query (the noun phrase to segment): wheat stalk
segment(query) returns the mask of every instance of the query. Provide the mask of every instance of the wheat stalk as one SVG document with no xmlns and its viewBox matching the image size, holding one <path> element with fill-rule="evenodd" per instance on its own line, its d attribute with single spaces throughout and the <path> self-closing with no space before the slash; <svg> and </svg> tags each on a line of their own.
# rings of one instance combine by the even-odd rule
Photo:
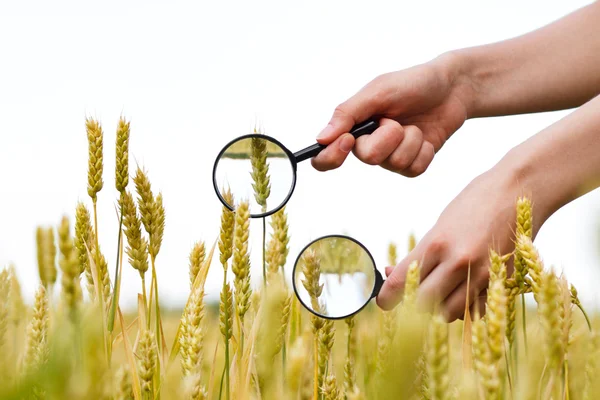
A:
<svg viewBox="0 0 600 400">
<path fill-rule="evenodd" d="M 16 331 L 21 323 L 25 315 L 26 307 L 22 296 L 22 292 L 20 283 L 17 276 L 15 266 L 11 265 L 9 268 L 10 284 L 10 319 L 12 323 L 15 330 Z"/>
</svg>

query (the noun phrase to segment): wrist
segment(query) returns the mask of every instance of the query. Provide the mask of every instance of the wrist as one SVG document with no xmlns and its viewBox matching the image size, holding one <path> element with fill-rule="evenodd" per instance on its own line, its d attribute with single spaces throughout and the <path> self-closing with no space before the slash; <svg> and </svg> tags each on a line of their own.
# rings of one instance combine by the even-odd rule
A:
<svg viewBox="0 0 600 400">
<path fill-rule="evenodd" d="M 451 95 L 456 97 L 463 105 L 467 114 L 467 119 L 473 118 L 479 116 L 477 107 L 478 101 L 477 97 L 478 95 L 472 73 L 473 69 L 471 66 L 472 61 L 467 52 L 463 50 L 454 50 L 440 55 L 431 62 L 441 75 L 448 83 Z"/>
<path fill-rule="evenodd" d="M 534 226 L 536 233 L 543 223 L 563 205 L 561 189 L 556 187 L 548 177 L 548 172 L 543 162 L 539 162 L 539 158 L 534 149 L 525 142 L 509 151 L 490 171 L 498 180 L 499 185 L 506 191 L 513 194 L 516 202 L 517 197 L 527 197 L 534 203 L 533 218 Z"/>
</svg>

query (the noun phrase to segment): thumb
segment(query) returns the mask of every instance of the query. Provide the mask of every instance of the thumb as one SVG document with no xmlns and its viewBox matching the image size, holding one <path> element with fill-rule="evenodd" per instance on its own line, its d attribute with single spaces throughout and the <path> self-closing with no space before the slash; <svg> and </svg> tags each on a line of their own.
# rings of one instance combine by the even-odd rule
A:
<svg viewBox="0 0 600 400">
<path fill-rule="evenodd" d="M 336 108 L 328 124 L 317 136 L 317 140 L 320 144 L 327 145 L 331 143 L 341 135 L 350 131 L 354 125 L 364 121 L 376 114 L 378 106 L 377 98 L 379 98 L 373 84 L 369 84 L 356 94 Z"/>
</svg>

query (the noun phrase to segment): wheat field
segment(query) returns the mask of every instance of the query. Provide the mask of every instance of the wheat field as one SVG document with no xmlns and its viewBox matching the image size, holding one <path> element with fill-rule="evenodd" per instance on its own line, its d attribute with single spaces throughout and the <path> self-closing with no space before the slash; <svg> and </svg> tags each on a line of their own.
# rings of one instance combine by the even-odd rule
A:
<svg viewBox="0 0 600 400">
<path fill-rule="evenodd" d="M 250 232 L 248 199 L 236 199 L 225 190 L 227 203 L 237 205 L 235 214 L 223 206 L 218 243 L 212 248 L 199 241 L 189 251 L 189 281 L 179 283 L 190 290 L 188 300 L 182 310 L 161 310 L 156 260 L 161 248 L 166 216 L 161 193 L 154 189 L 144 168 L 129 171 L 130 123 L 121 117 L 116 134 L 116 169 L 114 173 L 122 230 L 114 240 L 120 255 L 118 265 L 109 265 L 99 246 L 96 207 L 105 180 L 102 123 L 90 118 L 85 121 L 88 144 L 88 201 L 77 204 L 72 222 L 66 215 L 56 227 L 39 227 L 36 233 L 39 285 L 33 304 L 24 304 L 14 265 L 0 270 L 0 399 L 291 399 L 334 400 L 383 399 L 600 399 L 600 383 L 596 380 L 600 351 L 597 315 L 586 315 L 575 288 L 544 263 L 532 242 L 531 200 L 516 198 L 515 251 L 505 255 L 490 249 L 488 300 L 485 314 L 449 324 L 439 315 L 418 312 L 416 301 L 419 285 L 419 263 L 410 264 L 402 302 L 394 311 L 382 312 L 373 302 L 353 317 L 334 321 L 316 317 L 301 307 L 284 275 L 285 268 L 291 268 L 289 248 L 290 229 L 285 208 L 268 218 L 269 228 L 263 232 Z M 266 208 L 270 190 L 266 144 L 254 139 L 249 143 L 256 202 Z M 120 310 L 121 270 L 134 267 L 139 273 L 139 281 L 125 283 L 139 287 L 137 310 Z M 322 289 L 318 256 L 313 253 L 304 259 L 303 282 L 316 306 Z M 250 284 L 249 234 L 263 235 L 263 275 L 260 285 Z M 205 301 L 204 286 L 209 268 L 222 268 L 223 283 L 218 304 Z M 402 248 L 390 243 L 389 264 L 395 265 L 398 255 L 416 246 L 412 236 Z M 514 256 L 514 272 L 508 276 L 506 262 Z M 524 297 L 533 297 L 535 306 L 525 307 Z"/>
</svg>

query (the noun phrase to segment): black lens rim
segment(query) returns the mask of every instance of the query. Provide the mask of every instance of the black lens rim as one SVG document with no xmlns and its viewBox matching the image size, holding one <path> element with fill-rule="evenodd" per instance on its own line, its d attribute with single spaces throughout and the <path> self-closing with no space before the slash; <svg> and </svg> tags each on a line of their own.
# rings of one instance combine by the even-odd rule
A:
<svg viewBox="0 0 600 400">
<path fill-rule="evenodd" d="M 216 172 L 219 161 L 227 149 L 236 142 L 250 138 L 258 138 L 265 139 L 279 146 L 285 153 L 291 165 L 293 174 L 293 181 L 288 194 L 279 206 L 264 213 L 256 214 L 250 214 L 250 218 L 265 218 L 279 211 L 287 204 L 295 189 L 297 178 L 297 164 L 294 156 L 292 152 L 280 142 L 276 139 L 270 136 L 262 134 L 248 134 L 236 138 L 227 143 L 218 154 L 214 162 L 212 175 L 213 187 L 218 198 L 223 205 L 232 212 L 235 212 L 235 208 L 227 203 L 221 194 L 216 179 Z"/>
<path fill-rule="evenodd" d="M 370 251 L 361 242 L 354 238 L 346 235 L 338 234 L 331 234 L 322 236 L 312 241 L 305 246 L 303 248 L 299 253 L 294 264 L 294 267 L 292 271 L 292 285 L 296 296 L 302 306 L 314 315 L 321 318 L 332 320 L 338 320 L 345 319 L 357 314 L 367 306 L 374 296 L 377 286 L 378 273 L 374 259 Z M 329 238 L 338 238 L 350 240 L 360 246 L 367 254 L 372 262 L 374 273 L 373 288 L 371 295 L 363 305 L 355 311 L 347 315 L 336 317 L 323 315 L 313 310 L 313 309 L 303 302 L 296 286 L 296 271 L 301 257 L 306 250 L 315 243 L 321 240 L 327 239 Z"/>
</svg>

